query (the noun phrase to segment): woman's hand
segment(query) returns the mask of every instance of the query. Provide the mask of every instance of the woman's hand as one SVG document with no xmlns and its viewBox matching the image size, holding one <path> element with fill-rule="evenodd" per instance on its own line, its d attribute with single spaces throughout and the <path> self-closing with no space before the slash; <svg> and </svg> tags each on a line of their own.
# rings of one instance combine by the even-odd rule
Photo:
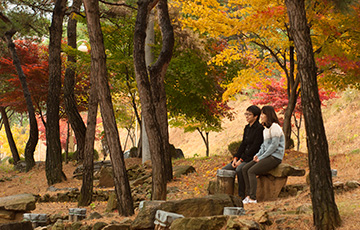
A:
<svg viewBox="0 0 360 230">
<path fill-rule="evenodd" d="M 253 161 L 258 162 L 259 162 L 259 160 L 257 156 L 256 155 L 253 157 Z"/>
</svg>

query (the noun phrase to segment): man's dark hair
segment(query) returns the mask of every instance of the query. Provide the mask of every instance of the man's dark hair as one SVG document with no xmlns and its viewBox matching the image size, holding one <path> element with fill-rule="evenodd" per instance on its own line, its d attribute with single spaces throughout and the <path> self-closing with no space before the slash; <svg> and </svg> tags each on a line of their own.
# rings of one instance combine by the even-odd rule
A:
<svg viewBox="0 0 360 230">
<path fill-rule="evenodd" d="M 251 112 L 254 116 L 258 116 L 257 117 L 256 121 L 259 121 L 260 116 L 261 112 L 261 110 L 258 106 L 254 105 L 249 106 L 246 110 L 246 111 Z"/>
</svg>

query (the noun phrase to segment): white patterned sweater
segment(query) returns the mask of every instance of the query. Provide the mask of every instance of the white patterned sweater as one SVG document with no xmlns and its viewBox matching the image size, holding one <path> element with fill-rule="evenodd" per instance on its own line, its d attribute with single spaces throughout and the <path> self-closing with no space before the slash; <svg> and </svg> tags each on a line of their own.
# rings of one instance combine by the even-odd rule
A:
<svg viewBox="0 0 360 230">
<path fill-rule="evenodd" d="M 283 159 L 285 150 L 285 138 L 282 129 L 279 124 L 275 123 L 274 123 L 269 127 L 271 128 L 264 128 L 263 133 L 264 141 L 261 146 L 259 152 L 255 155 L 257 156 L 259 160 L 261 160 L 269 156 L 272 156 L 281 160 Z"/>
</svg>

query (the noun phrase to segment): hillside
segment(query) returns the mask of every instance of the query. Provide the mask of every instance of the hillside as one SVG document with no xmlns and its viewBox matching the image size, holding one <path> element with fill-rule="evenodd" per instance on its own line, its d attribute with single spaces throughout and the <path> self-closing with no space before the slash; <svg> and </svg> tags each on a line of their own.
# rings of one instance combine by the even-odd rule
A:
<svg viewBox="0 0 360 230">
<path fill-rule="evenodd" d="M 339 94 L 338 97 L 324 103 L 322 109 L 325 129 L 329 146 L 329 151 L 330 155 L 338 153 L 360 152 L 360 132 L 358 128 L 360 125 L 360 92 L 355 90 L 348 90 Z M 236 113 L 234 121 L 224 120 L 222 126 L 224 131 L 217 133 L 210 133 L 209 137 L 210 141 L 210 155 L 219 155 L 228 154 L 227 145 L 233 141 L 242 140 L 243 129 L 246 124 L 244 113 L 246 109 L 251 103 L 248 97 L 244 96 L 240 96 L 236 100 L 229 103 Z M 170 128 L 170 143 L 183 150 L 185 156 L 189 157 L 198 156 L 204 156 L 206 151 L 205 146 L 198 132 L 188 133 L 184 133 L 182 129 L 176 128 Z M 306 145 L 306 138 L 304 124 L 303 120 L 300 134 L 301 138 L 300 147 L 300 151 L 307 152 Z"/>
<path fill-rule="evenodd" d="M 168 194 L 168 200 L 207 196 L 209 181 L 216 179 L 216 170 L 224 166 L 229 159 L 227 148 L 228 143 L 241 138 L 245 121 L 243 115 L 245 108 L 251 104 L 247 98 L 243 97 L 231 102 L 237 114 L 235 121 L 224 121 L 224 130 L 219 133 L 210 133 L 210 140 L 211 149 L 209 158 L 203 157 L 192 157 L 196 154 L 204 155 L 205 149 L 199 134 L 195 133 L 184 133 L 179 129 L 170 129 L 171 142 L 177 147 L 182 149 L 187 158 L 173 161 L 174 166 L 179 165 L 191 165 L 196 169 L 196 173 L 192 173 L 175 179 L 168 183 L 168 189 L 173 191 Z M 346 91 L 337 98 L 327 102 L 327 106 L 323 108 L 325 124 L 329 142 L 331 167 L 338 170 L 338 174 L 333 181 L 337 183 L 344 183 L 348 181 L 360 181 L 360 154 L 359 145 L 360 139 L 356 129 L 359 125 L 359 108 L 360 96 L 358 92 Z M 286 185 L 305 185 L 305 190 L 298 192 L 296 196 L 282 197 L 274 201 L 262 202 L 255 204 L 244 205 L 246 212 L 250 214 L 260 210 L 268 212 L 273 223 L 265 229 L 313 229 L 311 211 L 307 211 L 303 214 L 295 214 L 299 208 L 311 207 L 310 190 L 306 183 L 306 176 L 302 177 L 289 177 Z M 0 165 L 0 197 L 24 193 L 32 193 L 41 196 L 58 194 L 55 192 L 48 192 L 45 171 L 45 164 L 41 163 L 28 173 L 20 173 L 15 171 L 8 165 Z M 341 230 L 360 229 L 358 218 L 360 214 L 360 189 L 337 191 L 334 196 L 343 222 Z M 77 203 L 69 202 L 51 202 L 47 203 L 37 203 L 34 213 L 44 213 L 62 216 L 68 214 L 68 209 L 77 207 Z M 106 201 L 97 201 L 87 208 L 88 213 L 95 211 L 104 214 L 104 218 L 97 220 L 85 220 L 84 223 L 91 224 L 97 221 L 102 221 L 108 223 L 125 219 L 113 213 L 109 215 L 105 214 Z M 289 151 L 285 154 L 284 162 L 304 169 L 308 172 L 308 161 L 306 152 Z M 71 177 L 76 167 L 76 163 L 68 163 L 62 168 L 69 180 L 53 185 L 57 188 L 81 188 L 81 181 Z M 141 164 L 141 159 L 131 158 L 126 160 L 127 167 L 133 164 Z M 306 150 L 303 133 L 303 142 L 301 147 Z M 95 190 L 103 190 L 97 186 L 95 181 Z M 136 208 L 136 214 L 129 219 L 133 220 L 138 212 Z"/>
</svg>

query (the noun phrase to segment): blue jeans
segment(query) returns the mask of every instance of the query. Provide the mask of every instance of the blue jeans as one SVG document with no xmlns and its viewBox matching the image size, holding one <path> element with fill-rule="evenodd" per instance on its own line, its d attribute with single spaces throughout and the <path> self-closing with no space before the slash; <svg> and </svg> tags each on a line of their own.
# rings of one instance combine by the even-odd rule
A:
<svg viewBox="0 0 360 230">
<path fill-rule="evenodd" d="M 235 170 L 236 172 L 238 183 L 238 194 L 241 199 L 244 199 L 245 197 L 245 184 L 242 171 L 243 166 L 248 162 L 242 162 L 238 167 L 237 165 L 236 169 L 232 167 L 232 162 L 231 162 L 222 168 L 222 169 L 231 170 Z"/>
</svg>

